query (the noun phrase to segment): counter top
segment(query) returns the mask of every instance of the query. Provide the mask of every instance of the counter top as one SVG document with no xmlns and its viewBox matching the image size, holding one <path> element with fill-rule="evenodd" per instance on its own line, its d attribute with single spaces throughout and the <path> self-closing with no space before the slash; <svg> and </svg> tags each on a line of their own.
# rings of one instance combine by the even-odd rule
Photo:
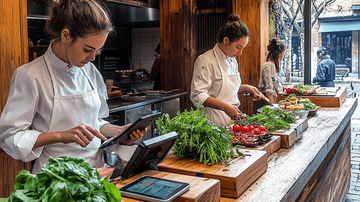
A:
<svg viewBox="0 0 360 202">
<path fill-rule="evenodd" d="M 187 92 L 183 92 L 179 93 L 176 93 L 171 95 L 155 97 L 151 98 L 146 98 L 146 96 L 133 96 L 126 98 L 111 98 L 108 100 L 109 112 L 112 113 L 114 112 L 126 110 L 138 107 L 145 105 L 159 102 L 177 98 L 182 97 L 187 95 Z"/>
<path fill-rule="evenodd" d="M 288 149 L 282 148 L 277 151 L 268 157 L 268 170 L 256 181 L 237 199 L 223 198 L 220 201 L 298 201 L 300 196 L 309 199 L 305 195 L 309 195 L 318 199 L 327 197 L 331 198 L 344 193 L 346 194 L 350 177 L 350 162 L 351 118 L 358 104 L 357 98 L 347 98 L 345 102 L 339 107 L 321 107 L 315 116 L 308 119 L 308 129 L 304 131 L 303 136 L 294 146 Z M 306 201 L 304 198 L 299 201 Z"/>
</svg>

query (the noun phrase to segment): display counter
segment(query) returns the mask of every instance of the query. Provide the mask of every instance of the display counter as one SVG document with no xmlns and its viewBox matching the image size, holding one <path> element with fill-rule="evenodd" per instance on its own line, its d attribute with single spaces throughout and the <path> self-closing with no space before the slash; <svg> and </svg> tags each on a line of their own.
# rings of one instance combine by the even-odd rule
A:
<svg viewBox="0 0 360 202">
<path fill-rule="evenodd" d="M 291 147 L 287 149 L 281 148 L 277 151 L 268 157 L 268 170 L 256 181 L 239 197 L 235 199 L 222 197 L 221 201 L 227 202 L 234 201 L 273 201 L 343 201 L 348 191 L 349 187 L 351 171 L 351 118 L 358 104 L 357 98 L 349 98 L 339 107 L 324 107 L 320 108 L 315 116 L 309 117 L 307 130 L 303 131 L 303 136 Z"/>
</svg>

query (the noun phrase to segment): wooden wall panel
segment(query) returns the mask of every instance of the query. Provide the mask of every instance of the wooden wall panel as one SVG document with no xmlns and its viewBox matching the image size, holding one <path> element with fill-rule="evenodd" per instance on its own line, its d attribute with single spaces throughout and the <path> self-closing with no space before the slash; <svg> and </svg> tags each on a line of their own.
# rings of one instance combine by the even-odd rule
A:
<svg viewBox="0 0 360 202">
<path fill-rule="evenodd" d="M 188 92 L 188 95 L 190 94 L 191 79 L 192 78 L 193 66 L 195 59 L 196 50 L 194 46 L 196 44 L 194 32 L 192 13 L 193 1 L 191 0 L 184 0 L 180 1 L 176 0 L 171 0 L 167 1 L 160 1 L 160 44 L 161 50 L 160 52 L 162 61 L 161 63 L 163 71 L 162 70 L 161 79 L 163 80 L 161 88 L 166 90 L 179 89 L 183 92 Z M 182 100 L 182 108 L 189 108 L 191 104 L 189 96 Z"/>
<path fill-rule="evenodd" d="M 1 112 L 6 103 L 8 93 L 12 74 L 15 69 L 28 61 L 27 18 L 27 0 L 0 0 L 0 73 L 0 89 L 1 87 L 0 96 L 0 112 Z M 0 172 L 2 177 L 0 177 L 0 197 L 7 197 L 13 190 L 13 185 L 15 180 L 15 176 L 23 169 L 30 169 L 30 164 L 25 164 L 21 161 L 17 161 L 8 155 L 0 148 Z"/>
<path fill-rule="evenodd" d="M 259 79 L 260 71 L 261 64 L 266 60 L 265 53 L 268 40 L 268 1 L 266 0 L 251 1 L 247 0 L 232 0 L 232 11 L 240 16 L 240 20 L 244 22 L 248 27 L 250 31 L 250 40 L 247 46 L 243 51 L 242 55 L 238 56 L 237 58 L 239 65 L 239 71 L 241 75 L 243 85 L 244 84 L 249 84 L 257 87 Z M 241 102 L 240 110 L 248 114 L 252 114 L 252 102 L 253 102 L 251 97 L 246 97 L 239 93 L 239 98 Z"/>
</svg>

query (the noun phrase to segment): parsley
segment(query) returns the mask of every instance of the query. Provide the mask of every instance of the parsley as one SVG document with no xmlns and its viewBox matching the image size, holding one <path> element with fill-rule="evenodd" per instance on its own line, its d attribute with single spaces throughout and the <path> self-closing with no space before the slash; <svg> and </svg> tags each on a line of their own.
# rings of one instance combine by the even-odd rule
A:
<svg viewBox="0 0 360 202">
<path fill-rule="evenodd" d="M 182 157 L 188 156 L 199 159 L 199 161 L 209 165 L 216 163 L 221 163 L 228 160 L 229 157 L 234 157 L 234 153 L 232 150 L 232 145 L 230 139 L 232 138 L 224 127 L 212 123 L 209 117 L 203 111 L 203 106 L 199 103 L 197 110 L 193 110 L 187 111 L 186 110 L 182 113 L 178 112 L 176 117 L 171 120 L 168 114 L 164 114 L 156 121 L 158 133 L 165 134 L 174 131 L 178 132 L 178 138 L 175 143 L 173 149 L 172 147 L 173 152 Z"/>
</svg>

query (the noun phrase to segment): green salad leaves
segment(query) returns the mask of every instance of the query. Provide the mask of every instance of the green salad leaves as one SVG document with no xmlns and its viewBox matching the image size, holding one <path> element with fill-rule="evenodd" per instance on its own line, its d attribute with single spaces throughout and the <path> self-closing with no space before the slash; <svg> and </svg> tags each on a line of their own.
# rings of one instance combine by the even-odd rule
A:
<svg viewBox="0 0 360 202">
<path fill-rule="evenodd" d="M 25 170 L 20 171 L 16 177 L 14 186 L 15 190 L 8 198 L 0 199 L 0 202 L 16 202 L 20 201 L 33 202 L 56 202 L 63 201 L 70 202 L 74 201 L 79 202 L 105 202 L 109 201 L 112 202 L 121 201 L 121 197 L 119 189 L 113 184 L 109 182 L 104 178 L 100 176 L 96 169 L 92 168 L 89 163 L 84 162 L 82 158 L 63 157 L 55 158 L 49 157 L 49 164 L 45 164 L 41 171 L 36 175 L 31 174 L 29 171 Z"/>
<path fill-rule="evenodd" d="M 266 129 L 273 132 L 279 130 L 286 129 L 290 127 L 289 123 L 295 123 L 296 119 L 292 114 L 288 112 L 284 112 L 284 111 L 278 108 L 273 109 L 267 106 L 262 106 L 261 110 L 262 113 L 257 114 L 252 117 L 242 120 L 239 122 L 246 124 L 252 123 L 253 124 L 259 124 L 263 125 Z"/>
<path fill-rule="evenodd" d="M 203 111 L 203 107 L 200 103 L 197 110 L 184 111 L 183 113 L 178 112 L 176 118 L 175 116 L 172 120 L 166 113 L 156 121 L 157 129 L 161 135 L 174 131 L 178 132 L 178 137 L 172 149 L 178 156 L 189 156 L 195 158 L 199 158 L 199 161 L 209 165 L 216 163 L 221 163 L 228 160 L 229 157 L 234 157 L 234 153 L 232 150 L 232 145 L 230 140 L 232 136 L 229 135 L 225 128 L 212 123 L 207 115 Z"/>
</svg>

